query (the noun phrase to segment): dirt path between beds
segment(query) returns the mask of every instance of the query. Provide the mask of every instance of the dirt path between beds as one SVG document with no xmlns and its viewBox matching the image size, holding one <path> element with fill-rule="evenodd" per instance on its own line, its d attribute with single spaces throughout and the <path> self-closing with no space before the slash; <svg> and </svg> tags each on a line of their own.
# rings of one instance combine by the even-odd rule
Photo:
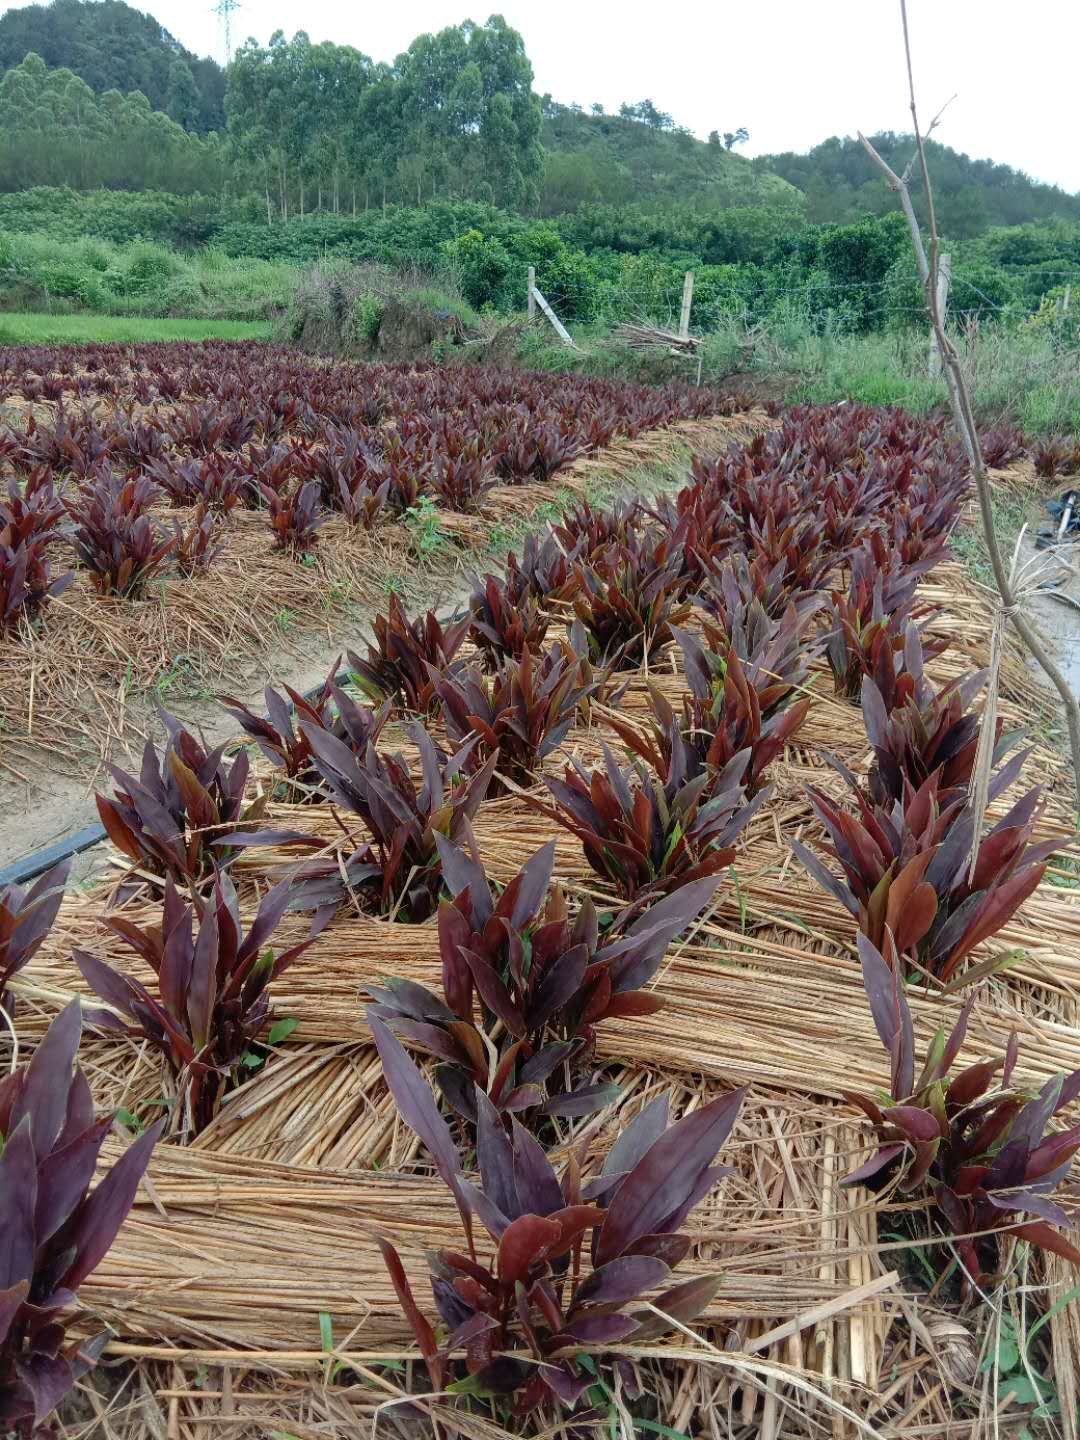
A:
<svg viewBox="0 0 1080 1440">
<path fill-rule="evenodd" d="M 93 792 L 111 787 L 109 777 L 97 769 L 94 777 L 75 777 L 49 770 L 46 764 L 28 764 L 19 758 L 23 779 L 12 779 L 0 770 L 0 868 L 72 837 L 85 827 L 99 822 Z M 285 683 L 302 692 L 322 682 L 335 660 L 349 648 L 362 652 L 376 610 L 356 604 L 336 626 L 334 642 L 315 634 L 306 645 L 303 636 L 294 641 L 294 653 L 275 661 L 247 685 L 222 686 L 222 693 L 229 693 L 262 714 L 264 687 Z M 400 589 L 410 612 L 435 606 L 441 614 L 467 604 L 470 588 L 465 575 L 470 568 L 485 569 L 482 556 L 464 549 L 450 554 L 445 565 L 430 565 L 403 579 Z M 237 724 L 214 699 L 169 698 L 166 706 L 197 734 L 213 744 L 238 736 Z M 682 482 L 689 470 L 686 460 L 659 467 L 643 465 L 639 476 L 623 477 L 601 494 L 605 504 L 621 496 L 647 496 Z M 73 878 L 84 881 L 99 875 L 109 862 L 107 847 L 99 844 L 74 858 Z M 132 761 L 118 740 L 108 758 L 123 769 L 132 769 Z M 156 743 L 165 738 L 162 724 L 149 712 L 147 722 Z M 304 646 L 302 657 L 295 654 L 296 645 Z"/>
</svg>

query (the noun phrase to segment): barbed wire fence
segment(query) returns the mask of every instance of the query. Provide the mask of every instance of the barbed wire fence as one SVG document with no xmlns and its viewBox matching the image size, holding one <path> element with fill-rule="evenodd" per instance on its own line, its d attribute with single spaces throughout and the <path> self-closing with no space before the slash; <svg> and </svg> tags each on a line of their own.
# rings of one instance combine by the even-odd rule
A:
<svg viewBox="0 0 1080 1440">
<path fill-rule="evenodd" d="M 652 328 L 675 339 L 686 332 L 690 341 L 683 356 L 700 370 L 700 343 L 720 330 L 742 329 L 749 338 L 788 315 L 797 316 L 819 334 L 874 332 L 930 338 L 925 302 L 898 298 L 904 282 L 896 277 L 873 281 L 808 280 L 800 283 L 764 286 L 758 304 L 738 303 L 738 298 L 693 295 L 693 271 L 682 281 L 623 284 L 560 279 L 542 293 L 535 289 L 534 271 L 529 271 L 530 316 L 547 312 L 566 343 L 578 348 L 573 336 L 583 314 L 611 329 L 632 325 Z M 1021 325 L 1044 311 L 1045 292 L 1001 301 L 968 275 L 952 274 L 947 308 L 951 323 L 976 334 L 980 321 L 990 317 Z M 1080 283 L 1080 267 L 1055 269 L 1015 264 L 996 268 L 1042 283 L 1053 278 L 1065 292 L 1055 298 L 1058 316 L 1068 312 L 1072 286 Z M 935 372 L 932 350 L 927 364 L 932 379 Z M 919 283 L 913 270 L 910 280 L 913 287 Z M 533 303 L 534 290 L 543 306 Z"/>
</svg>

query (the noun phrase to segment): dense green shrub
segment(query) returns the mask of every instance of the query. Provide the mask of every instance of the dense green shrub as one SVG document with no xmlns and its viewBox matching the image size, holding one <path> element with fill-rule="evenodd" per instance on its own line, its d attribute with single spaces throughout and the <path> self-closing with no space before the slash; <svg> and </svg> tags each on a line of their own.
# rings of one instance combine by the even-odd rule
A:
<svg viewBox="0 0 1080 1440">
<path fill-rule="evenodd" d="M 16 234 L 0 231 L 0 309 L 52 310 L 59 301 L 69 308 L 84 308 L 101 314 L 167 316 L 215 319 L 262 320 L 286 305 L 298 272 L 293 267 L 225 257 L 213 249 L 187 253 L 157 243 L 138 241 L 123 247 L 82 239 L 66 242 L 41 234 Z"/>
<path fill-rule="evenodd" d="M 374 345 L 378 338 L 384 312 L 383 302 L 373 293 L 360 294 L 353 302 L 345 329 L 346 338 L 354 343 Z"/>
<path fill-rule="evenodd" d="M 47 232 L 53 238 L 63 240 L 87 237 L 120 245 L 141 238 L 179 246 L 206 244 L 214 237 L 224 221 L 234 215 L 238 219 L 252 212 L 253 202 L 223 204 L 215 198 L 198 194 L 182 196 L 155 190 L 138 191 L 96 190 L 83 193 L 62 187 L 38 186 L 13 193 L 0 193 L 0 229 L 25 233 Z"/>
<path fill-rule="evenodd" d="M 476 229 L 471 229 L 453 240 L 444 242 L 442 247 L 444 264 L 455 274 L 464 298 L 473 306 L 479 308 L 489 305 L 497 309 L 505 308 L 508 296 L 508 285 L 513 267 L 513 259 L 500 239 Z"/>
</svg>

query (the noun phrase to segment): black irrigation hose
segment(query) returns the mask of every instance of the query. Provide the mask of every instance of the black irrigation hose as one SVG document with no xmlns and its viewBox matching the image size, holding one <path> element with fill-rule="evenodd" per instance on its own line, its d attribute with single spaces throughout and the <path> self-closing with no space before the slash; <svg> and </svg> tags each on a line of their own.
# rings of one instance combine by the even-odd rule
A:
<svg viewBox="0 0 1080 1440">
<path fill-rule="evenodd" d="M 82 828 L 67 839 L 38 850 L 0 869 L 0 890 L 11 884 L 22 884 L 35 879 L 59 863 L 96 845 L 107 837 L 103 826 L 99 823 Z"/>
<path fill-rule="evenodd" d="M 35 851 L 0 869 L 0 889 L 13 884 L 24 884 L 37 878 L 56 865 L 89 849 L 107 839 L 107 832 L 99 822 L 81 829 L 66 839 Z M 310 701 L 322 691 L 324 681 L 301 693 L 306 701 Z"/>
</svg>

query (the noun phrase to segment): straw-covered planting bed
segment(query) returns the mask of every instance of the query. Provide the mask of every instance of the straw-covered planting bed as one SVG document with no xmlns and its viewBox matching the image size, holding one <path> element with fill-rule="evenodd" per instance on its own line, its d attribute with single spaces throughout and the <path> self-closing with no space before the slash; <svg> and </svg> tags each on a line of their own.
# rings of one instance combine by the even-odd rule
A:
<svg viewBox="0 0 1080 1440">
<path fill-rule="evenodd" d="M 712 391 L 675 385 L 660 392 L 627 385 L 482 370 L 330 363 L 258 343 L 178 344 L 12 349 L 0 363 L 0 644 L 0 778 L 28 779 L 35 764 L 95 776 L 102 762 L 142 748 L 158 704 L 194 701 L 249 685 L 270 667 L 302 669 L 304 656 L 333 644 L 341 626 L 383 603 L 389 584 L 429 599 L 460 585 L 460 573 L 533 516 L 641 469 L 669 467 L 693 448 L 715 449 L 756 432 L 765 416 Z"/>
<path fill-rule="evenodd" d="M 97 1109 L 119 1115 L 97 1166 L 149 1164 L 123 1225 L 81 1281 L 68 1336 L 107 1332 L 105 1364 L 87 1378 L 71 1434 L 206 1436 L 404 1434 L 973 1435 L 1049 1425 L 1076 1437 L 1080 1317 L 1070 1256 L 1080 1045 L 1075 1004 L 1080 916 L 1072 883 L 1072 793 L 1062 759 L 1036 735 L 1046 719 L 1043 697 L 1007 647 L 993 673 L 996 744 L 980 744 L 993 608 L 950 559 L 946 541 L 966 501 L 966 466 L 941 426 L 848 407 L 794 412 L 764 436 L 700 462 L 674 498 L 572 510 L 476 587 L 467 611 L 410 618 L 396 600 L 318 695 L 296 707 L 268 693 L 266 717 L 236 708 L 238 749 L 209 755 L 180 727 L 101 803 L 117 852 L 114 878 L 62 900 L 55 875 L 8 946 L 8 1001 L 21 1060 L 48 1058 L 77 994 L 87 1010 L 79 1058 Z M 40 1250 L 55 1285 L 87 1242 L 76 1213 Z"/>
</svg>

